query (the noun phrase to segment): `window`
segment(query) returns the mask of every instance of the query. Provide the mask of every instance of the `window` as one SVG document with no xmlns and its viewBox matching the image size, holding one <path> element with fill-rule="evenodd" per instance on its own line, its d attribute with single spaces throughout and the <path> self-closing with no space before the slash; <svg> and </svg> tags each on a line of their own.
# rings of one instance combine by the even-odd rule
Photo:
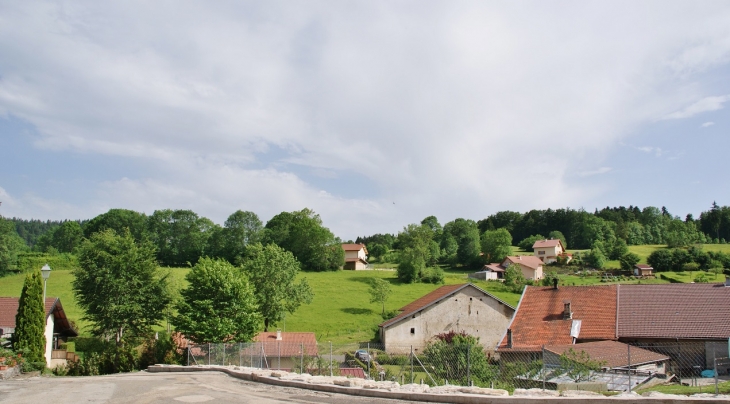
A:
<svg viewBox="0 0 730 404">
<path fill-rule="evenodd" d="M 545 255 L 545 251 L 540 251 L 539 250 L 538 255 Z"/>
<path fill-rule="evenodd" d="M 415 328 L 410 328 L 410 334 L 415 334 Z"/>
</svg>

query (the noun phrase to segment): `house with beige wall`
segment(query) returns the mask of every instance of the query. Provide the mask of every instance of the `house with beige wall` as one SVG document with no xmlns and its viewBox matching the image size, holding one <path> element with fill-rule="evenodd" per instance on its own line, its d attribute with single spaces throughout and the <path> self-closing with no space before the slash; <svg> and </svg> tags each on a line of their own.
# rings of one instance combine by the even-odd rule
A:
<svg viewBox="0 0 730 404">
<path fill-rule="evenodd" d="M 414 350 L 422 351 L 437 335 L 452 331 L 463 332 L 479 338 L 480 343 L 488 350 L 492 350 L 496 347 L 505 331 L 515 311 L 512 306 L 474 285 L 464 284 L 443 286 L 402 308 L 399 315 L 380 324 L 380 338 L 386 352 L 393 353 L 409 352 L 411 345 Z"/>
<path fill-rule="evenodd" d="M 345 253 L 345 262 L 344 269 L 349 270 L 361 270 L 368 269 L 367 255 L 368 253 L 365 244 L 342 244 L 342 247 Z"/>
<path fill-rule="evenodd" d="M 533 249 L 535 257 L 539 258 L 543 263 L 548 264 L 556 262 L 558 258 L 565 253 L 565 249 L 560 239 L 552 239 L 546 240 L 537 240 L 533 245 Z"/>
<path fill-rule="evenodd" d="M 46 323 L 44 333 L 46 343 L 44 355 L 47 367 L 52 368 L 58 365 L 65 365 L 67 362 L 67 355 L 69 355 L 65 350 L 59 349 L 61 344 L 69 337 L 74 337 L 78 335 L 71 325 L 64 311 L 59 298 L 50 297 L 45 300 Z M 10 339 L 15 331 L 15 321 L 19 305 L 19 298 L 15 297 L 0 297 L 0 337 Z M 75 355 L 70 355 L 75 358 Z"/>
<path fill-rule="evenodd" d="M 509 256 L 501 263 L 501 267 L 506 269 L 510 264 L 518 264 L 520 267 L 523 275 L 526 280 L 539 280 L 543 278 L 543 261 L 535 256 L 526 256 Z"/>
</svg>

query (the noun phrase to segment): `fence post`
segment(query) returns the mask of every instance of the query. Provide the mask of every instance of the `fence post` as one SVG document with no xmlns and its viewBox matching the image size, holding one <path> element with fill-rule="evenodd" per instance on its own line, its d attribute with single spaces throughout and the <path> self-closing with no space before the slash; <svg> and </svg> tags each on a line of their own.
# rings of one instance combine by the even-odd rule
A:
<svg viewBox="0 0 730 404">
<path fill-rule="evenodd" d="M 716 343 L 713 342 L 713 357 L 714 373 L 715 391 L 715 395 L 719 395 L 718 380 L 717 364 L 716 355 Z"/>
<path fill-rule="evenodd" d="M 243 343 L 239 342 L 239 367 L 242 367 L 242 344 Z"/>
<path fill-rule="evenodd" d="M 542 386 L 543 392 L 546 388 L 546 376 L 545 357 L 545 347 L 546 346 L 542 345 Z"/>
<path fill-rule="evenodd" d="M 188 346 L 186 350 L 187 352 L 187 366 L 190 366 L 189 362 L 190 356 L 190 347 Z"/>
<path fill-rule="evenodd" d="M 628 392 L 630 392 L 632 391 L 631 382 L 631 362 L 630 345 L 627 344 L 627 348 L 628 366 Z"/>
<path fill-rule="evenodd" d="M 208 343 L 208 364 L 210 367 L 211 357 L 211 345 L 212 344 Z"/>
<path fill-rule="evenodd" d="M 300 374 L 302 374 L 304 373 L 303 368 L 304 363 L 303 360 L 304 354 L 304 350 L 303 343 L 301 343 L 300 346 L 300 352 L 301 358 L 300 356 L 301 361 L 300 365 Z"/>
<path fill-rule="evenodd" d="M 370 377 L 370 365 L 372 358 L 370 354 L 370 346 L 368 341 L 367 348 L 367 359 L 368 357 L 367 366 L 367 379 L 371 378 Z"/>
<path fill-rule="evenodd" d="M 466 377 L 467 385 L 469 386 L 473 385 L 471 384 L 470 375 L 470 344 L 467 344 L 467 373 Z"/>
<path fill-rule="evenodd" d="M 330 361 L 329 361 L 330 377 L 334 376 L 333 375 L 333 354 L 332 343 L 331 341 L 329 342 L 330 346 Z"/>
<path fill-rule="evenodd" d="M 410 367 L 411 379 L 410 383 L 412 384 L 414 383 L 413 362 L 413 347 L 411 344 L 410 349 L 411 347 L 410 362 Z"/>
<path fill-rule="evenodd" d="M 681 346 L 677 338 L 678 355 L 677 358 L 677 365 L 680 385 L 682 385 L 681 366 Z"/>
</svg>

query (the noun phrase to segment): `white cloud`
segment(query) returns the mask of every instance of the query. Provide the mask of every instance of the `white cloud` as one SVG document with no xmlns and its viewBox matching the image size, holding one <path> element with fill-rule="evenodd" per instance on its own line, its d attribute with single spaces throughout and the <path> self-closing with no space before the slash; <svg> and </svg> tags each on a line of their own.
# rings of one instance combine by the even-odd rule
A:
<svg viewBox="0 0 730 404">
<path fill-rule="evenodd" d="M 7 3 L 0 10 L 0 115 L 15 116 L 35 126 L 40 136 L 37 147 L 66 152 L 126 156 L 155 168 L 138 177 L 114 178 L 99 186 L 96 199 L 89 202 L 88 211 L 123 206 L 149 212 L 160 207 L 187 207 L 219 220 L 239 208 L 256 211 L 264 219 L 283 209 L 313 208 L 343 236 L 390 231 L 434 213 L 444 222 L 458 216 L 480 218 L 501 209 L 521 210 L 580 204 L 607 189 L 572 183 L 580 167 L 600 165 L 607 152 L 641 124 L 654 121 L 672 111 L 675 117 L 723 107 L 724 97 L 707 97 L 711 88 L 696 77 L 704 71 L 727 63 L 730 10 L 722 3 L 687 4 L 645 3 L 641 11 L 629 12 L 636 4 L 573 3 L 569 5 L 493 3 L 342 3 L 338 2 L 222 4 L 137 2 Z M 353 182 L 352 187 L 367 187 L 364 198 L 345 198 L 340 188 L 321 189 L 303 180 L 305 173 L 329 179 L 366 178 L 369 184 Z M 647 150 L 660 157 L 661 147 Z M 577 176 L 606 173 L 586 171 Z"/>
<path fill-rule="evenodd" d="M 707 121 L 709 122 L 705 122 L 700 126 L 703 128 L 709 127 L 714 125 L 715 123 L 711 121 Z"/>
<path fill-rule="evenodd" d="M 593 170 L 580 172 L 578 175 L 581 177 L 588 177 L 607 173 L 611 171 L 612 171 L 612 167 L 600 167 L 599 169 Z"/>
<path fill-rule="evenodd" d="M 647 153 L 656 155 L 654 156 L 656 157 L 660 157 L 663 155 L 665 151 L 661 148 L 659 147 L 643 146 L 641 147 L 636 147 L 637 150 Z"/>
<path fill-rule="evenodd" d="M 730 95 L 723 96 L 718 96 L 706 97 L 680 110 L 667 115 L 663 119 L 667 120 L 672 119 L 682 119 L 691 117 L 701 113 L 719 110 L 724 107 L 724 103 L 730 100 Z"/>
</svg>

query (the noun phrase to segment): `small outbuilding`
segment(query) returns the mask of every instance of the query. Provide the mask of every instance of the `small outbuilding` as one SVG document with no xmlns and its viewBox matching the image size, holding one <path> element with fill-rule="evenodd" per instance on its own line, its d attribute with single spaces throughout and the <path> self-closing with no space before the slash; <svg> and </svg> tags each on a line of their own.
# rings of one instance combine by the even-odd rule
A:
<svg viewBox="0 0 730 404">
<path fill-rule="evenodd" d="M 654 269 L 650 265 L 642 264 L 636 264 L 634 268 L 634 276 L 653 276 L 653 273 Z"/>
<path fill-rule="evenodd" d="M 361 270 L 368 269 L 368 263 L 367 258 L 368 252 L 366 246 L 363 244 L 342 244 L 342 247 L 345 253 L 345 263 L 343 269 L 350 270 Z"/>
</svg>

